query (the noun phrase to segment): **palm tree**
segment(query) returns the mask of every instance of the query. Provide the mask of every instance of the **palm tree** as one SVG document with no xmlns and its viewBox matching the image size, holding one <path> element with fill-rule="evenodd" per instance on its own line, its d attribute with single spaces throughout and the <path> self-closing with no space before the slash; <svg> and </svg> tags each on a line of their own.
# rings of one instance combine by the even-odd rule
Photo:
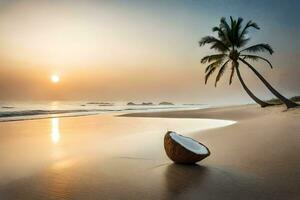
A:
<svg viewBox="0 0 300 200">
<path fill-rule="evenodd" d="M 215 87 L 229 65 L 231 70 L 229 84 L 231 84 L 235 71 L 243 87 L 251 98 L 257 103 L 263 107 L 271 105 L 261 100 L 254 95 L 249 89 L 244 82 L 241 76 L 239 68 L 240 62 L 244 64 L 252 70 L 271 92 L 285 104 L 288 109 L 299 105 L 281 95 L 278 91 L 274 89 L 254 67 L 247 62 L 247 60 L 256 61 L 260 60 L 264 61 L 272 68 L 273 68 L 272 64 L 265 58 L 258 55 L 254 55 L 254 53 L 264 52 L 268 52 L 269 54 L 273 54 L 273 48 L 268 44 L 262 43 L 258 44 L 242 49 L 248 43 L 250 39 L 247 35 L 250 28 L 259 29 L 258 25 L 254 22 L 250 21 L 243 27 L 242 26 L 243 19 L 239 17 L 236 21 L 230 16 L 230 26 L 224 17 L 220 19 L 220 25 L 217 27 L 213 27 L 212 31 L 218 33 L 218 38 L 211 36 L 203 37 L 199 43 L 200 46 L 203 46 L 207 44 L 211 44 L 211 49 L 216 50 L 218 54 L 211 55 L 203 57 L 201 61 L 204 65 L 206 63 L 210 64 L 206 67 L 205 74 L 205 85 L 209 77 L 214 73 L 216 69 L 219 69 L 215 82 Z M 253 54 L 246 54 L 243 52 L 248 52 Z"/>
</svg>

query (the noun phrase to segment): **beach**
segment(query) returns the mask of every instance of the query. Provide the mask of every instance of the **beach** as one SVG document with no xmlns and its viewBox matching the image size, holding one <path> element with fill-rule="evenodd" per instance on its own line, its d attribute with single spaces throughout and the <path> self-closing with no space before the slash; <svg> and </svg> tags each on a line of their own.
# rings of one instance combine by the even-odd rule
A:
<svg viewBox="0 0 300 200">
<path fill-rule="evenodd" d="M 300 70 L 299 66 L 300 46 L 298 38 L 300 31 L 300 1 L 261 0 L 201 1 L 143 1 L 139 0 L 107 1 L 96 0 L 80 1 L 75 0 L 51 1 L 30 0 L 26 1 L 0 0 L 0 64 L 0 200 L 300 200 Z"/>
<path fill-rule="evenodd" d="M 244 105 L 183 111 L 152 112 L 127 114 L 118 116 L 108 115 L 99 115 L 75 117 L 32 120 L 0 123 L 0 154 L 3 162 L 0 167 L 0 199 L 10 200 L 15 199 L 29 200 L 42 199 L 172 199 L 299 199 L 300 172 L 299 168 L 300 162 L 298 154 L 300 150 L 300 109 L 293 109 L 288 111 L 282 106 L 267 107 L 262 109 L 256 105 Z M 189 166 L 173 164 L 166 156 L 163 147 L 163 136 L 169 130 L 173 130 L 198 140 L 209 148 L 211 152 L 210 156 L 196 165 Z"/>
</svg>

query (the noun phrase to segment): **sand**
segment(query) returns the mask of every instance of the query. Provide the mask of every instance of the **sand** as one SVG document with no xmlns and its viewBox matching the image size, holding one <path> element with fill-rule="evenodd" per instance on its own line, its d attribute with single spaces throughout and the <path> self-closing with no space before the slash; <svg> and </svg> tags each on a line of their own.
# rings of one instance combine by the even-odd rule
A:
<svg viewBox="0 0 300 200">
<path fill-rule="evenodd" d="M 300 108 L 287 111 L 283 106 L 268 107 L 263 109 L 255 105 L 248 105 L 246 106 L 240 106 L 217 108 L 211 108 L 202 110 L 155 113 L 133 114 L 127 116 L 158 117 L 202 118 L 219 119 L 224 119 L 237 120 L 236 124 L 226 127 L 204 131 L 200 134 L 195 134 L 194 138 L 204 143 L 210 148 L 212 155 L 201 164 L 209 169 L 217 166 L 227 170 L 241 172 L 247 176 L 252 177 L 253 185 L 248 188 L 244 192 L 238 189 L 241 184 L 233 179 L 232 184 L 240 185 L 236 187 L 232 186 L 232 190 L 225 194 L 219 188 L 231 187 L 220 184 L 215 186 L 210 186 L 212 191 L 203 192 L 203 188 L 199 190 L 203 193 L 199 194 L 195 193 L 193 197 L 206 197 L 210 199 L 226 199 L 227 196 L 238 197 L 241 199 L 300 199 L 300 193 Z M 180 177 L 176 183 L 181 184 Z M 255 192 L 247 194 L 247 190 Z"/>
<path fill-rule="evenodd" d="M 146 199 L 299 199 L 300 195 L 300 161 L 298 153 L 300 152 L 300 109 L 285 111 L 282 106 L 270 107 L 262 109 L 255 105 L 229 107 L 187 111 L 131 114 L 119 117 L 107 116 L 89 116 L 73 118 L 49 119 L 15 122 L 0 123 L 0 156 L 4 163 L 0 167 L 0 199 L 8 200 L 13 199 L 31 200 L 40 199 Z M 193 137 L 208 146 L 212 155 L 196 165 L 190 166 L 174 165 L 165 155 L 163 149 L 163 137 L 166 130 L 173 130 Z M 220 119 L 237 121 L 212 121 L 204 119 Z M 215 124 L 220 128 L 213 128 Z"/>
</svg>

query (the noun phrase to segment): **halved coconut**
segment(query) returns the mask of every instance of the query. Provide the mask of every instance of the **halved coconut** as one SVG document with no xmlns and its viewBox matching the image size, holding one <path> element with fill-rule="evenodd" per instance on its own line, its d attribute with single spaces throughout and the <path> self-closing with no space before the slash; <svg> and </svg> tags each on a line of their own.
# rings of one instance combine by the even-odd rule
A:
<svg viewBox="0 0 300 200">
<path fill-rule="evenodd" d="M 206 146 L 191 138 L 183 136 L 174 132 L 170 131 L 169 131 L 165 134 L 164 141 L 164 147 L 167 155 L 170 159 L 176 163 L 188 164 L 192 164 L 200 161 L 210 155 L 210 151 L 209 150 Z"/>
</svg>

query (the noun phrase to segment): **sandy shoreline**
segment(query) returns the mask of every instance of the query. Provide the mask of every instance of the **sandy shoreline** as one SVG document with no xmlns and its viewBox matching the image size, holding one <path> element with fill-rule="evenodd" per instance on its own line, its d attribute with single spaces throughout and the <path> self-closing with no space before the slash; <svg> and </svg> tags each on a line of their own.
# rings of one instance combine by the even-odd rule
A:
<svg viewBox="0 0 300 200">
<path fill-rule="evenodd" d="M 240 196 L 240 199 L 298 199 L 300 196 L 300 191 L 299 187 L 300 183 L 300 161 L 299 157 L 300 147 L 300 109 L 286 111 L 284 106 L 275 106 L 262 109 L 255 105 L 246 105 L 242 106 L 234 106 L 219 108 L 210 108 L 201 110 L 151 113 L 141 113 L 124 115 L 131 117 L 149 117 L 184 118 L 200 118 L 215 119 L 234 120 L 239 122 L 230 126 L 221 128 L 208 130 L 194 135 L 195 138 L 204 143 L 210 148 L 212 155 L 201 164 L 212 166 L 222 166 L 227 169 L 241 172 L 253 177 L 254 184 L 250 190 L 259 191 L 259 194 L 251 194 L 247 197 L 241 192 L 234 189 L 229 192 L 236 193 L 233 197 Z M 218 193 L 218 189 L 216 187 L 213 192 Z"/>
<path fill-rule="evenodd" d="M 279 106 L 262 109 L 255 105 L 238 106 L 197 110 L 130 114 L 116 117 L 110 116 L 93 116 L 62 118 L 58 121 L 49 119 L 14 122 L 0 124 L 0 132 L 4 133 L 0 142 L 2 149 L 0 154 L 5 163 L 0 168 L 0 199 L 10 200 L 15 199 L 29 200 L 44 199 L 144 199 L 299 199 L 300 172 L 299 168 L 300 164 L 299 155 L 300 109 L 283 112 L 284 106 Z M 163 134 L 167 127 L 186 133 L 208 146 L 211 152 L 211 156 L 194 166 L 185 166 L 173 164 L 165 155 L 162 144 Z M 233 120 L 238 122 L 228 126 L 200 131 L 201 125 L 206 126 L 210 123 L 221 123 L 221 121 L 199 120 L 199 118 Z M 11 169 L 13 178 L 9 177 Z M 7 163 L 14 165 L 5 167 Z M 5 179 L 10 179 L 6 182 L 1 182 Z"/>
</svg>

